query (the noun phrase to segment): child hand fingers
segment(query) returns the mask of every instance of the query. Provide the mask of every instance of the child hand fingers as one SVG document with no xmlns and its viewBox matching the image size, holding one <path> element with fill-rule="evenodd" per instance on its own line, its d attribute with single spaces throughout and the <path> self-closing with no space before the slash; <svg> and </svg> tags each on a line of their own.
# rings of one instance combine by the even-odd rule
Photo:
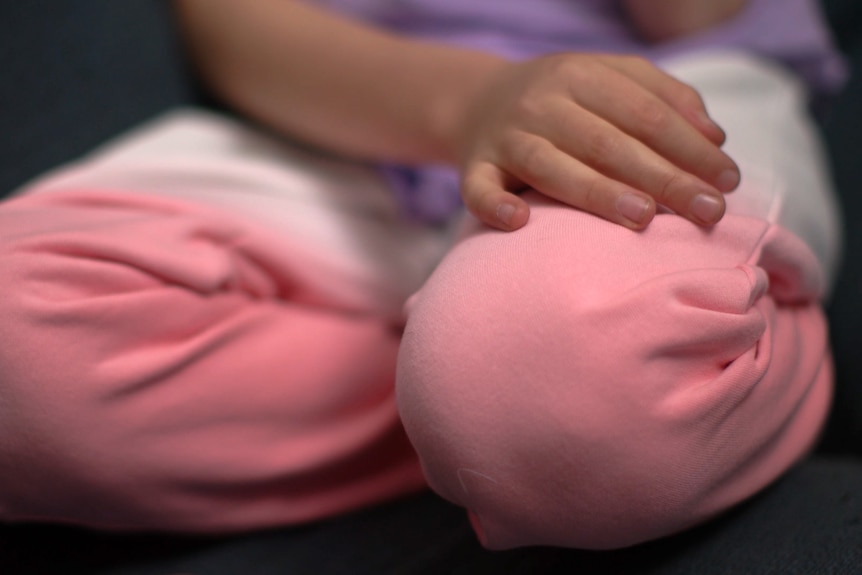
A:
<svg viewBox="0 0 862 575">
<path fill-rule="evenodd" d="M 704 102 L 700 95 L 695 89 L 671 76 L 643 58 L 637 57 L 600 57 L 602 62 L 633 80 L 659 98 L 671 107 L 712 143 L 718 146 L 722 145 L 727 137 L 722 129 L 709 115 Z"/>
<path fill-rule="evenodd" d="M 548 135 L 558 149 L 603 175 L 652 196 L 657 202 L 701 225 L 713 225 L 724 215 L 724 200 L 718 190 L 672 163 L 641 142 L 598 117 L 586 113 L 572 105 L 570 110 L 557 116 L 559 121 L 547 126 Z"/>
<path fill-rule="evenodd" d="M 519 140 L 506 148 L 503 164 L 508 172 L 512 174 L 519 180 L 543 194 L 567 204 L 632 229 L 641 229 L 647 226 L 655 214 L 655 202 L 650 196 L 612 178 L 606 176 L 560 150 L 543 138 L 529 134 L 522 134 Z"/>
<path fill-rule="evenodd" d="M 725 205 L 721 192 L 735 188 L 740 177 L 735 163 L 718 148 L 724 134 L 710 122 L 697 93 L 641 60 L 609 57 L 614 65 L 604 65 L 599 57 L 561 55 L 530 63 L 498 91 L 515 94 L 485 115 L 484 136 L 466 146 L 474 158 L 463 165 L 462 194 L 467 208 L 483 222 L 501 229 L 515 229 L 527 222 L 528 205 L 512 193 L 514 181 L 572 206 L 637 230 L 647 226 L 654 215 L 656 201 L 700 225 L 713 225 L 723 216 Z M 706 118 L 699 126 L 689 117 Z"/>
<path fill-rule="evenodd" d="M 462 196 L 466 207 L 474 216 L 487 225 L 505 231 L 512 231 L 525 225 L 529 217 L 529 208 L 525 201 L 506 189 L 506 174 L 497 167 L 489 163 L 481 162 L 466 170 L 462 179 Z"/>
<path fill-rule="evenodd" d="M 612 76 L 601 81 L 606 90 L 600 90 L 592 86 L 587 86 L 576 94 L 576 103 L 647 146 L 676 166 L 710 184 L 723 193 L 736 189 L 739 182 L 739 171 L 733 160 L 678 113 L 675 109 L 636 83 L 623 76 Z M 566 115 L 571 116 L 578 111 L 574 105 Z M 611 98 L 607 94 L 618 95 Z"/>
</svg>

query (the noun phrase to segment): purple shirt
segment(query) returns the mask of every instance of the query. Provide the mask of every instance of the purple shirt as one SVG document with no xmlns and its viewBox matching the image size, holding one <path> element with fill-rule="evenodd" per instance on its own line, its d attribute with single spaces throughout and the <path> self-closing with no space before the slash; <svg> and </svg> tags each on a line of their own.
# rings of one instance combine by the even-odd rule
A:
<svg viewBox="0 0 862 575">
<path fill-rule="evenodd" d="M 751 0 L 739 16 L 704 33 L 660 44 L 645 44 L 626 21 L 616 0 L 312 0 L 317 4 L 370 23 L 408 35 L 491 52 L 513 59 L 524 59 L 561 51 L 577 51 L 638 54 L 654 61 L 682 53 L 726 47 L 741 49 L 782 62 L 800 74 L 814 91 L 832 91 L 845 79 L 844 63 L 834 45 L 816 0 Z M 395 168 L 386 171 L 409 216 L 431 222 L 444 220 L 460 206 L 457 176 L 450 168 L 430 167 L 421 169 Z"/>
</svg>

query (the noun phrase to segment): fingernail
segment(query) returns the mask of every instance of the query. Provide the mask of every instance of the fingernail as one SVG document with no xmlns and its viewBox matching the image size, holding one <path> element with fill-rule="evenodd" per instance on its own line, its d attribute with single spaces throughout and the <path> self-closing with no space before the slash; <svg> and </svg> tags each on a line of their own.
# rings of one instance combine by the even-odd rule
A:
<svg viewBox="0 0 862 575">
<path fill-rule="evenodd" d="M 734 190 L 740 184 L 740 175 L 738 171 L 730 169 L 721 172 L 721 173 L 715 181 L 715 185 L 718 190 L 724 192 L 728 192 Z"/>
<path fill-rule="evenodd" d="M 496 212 L 496 216 L 501 222 L 507 226 L 511 226 L 511 222 L 516 210 L 515 206 L 506 203 L 502 203 L 497 206 Z"/>
<path fill-rule="evenodd" d="M 714 196 L 706 194 L 698 194 L 691 202 L 689 211 L 692 216 L 703 223 L 711 225 L 717 222 L 723 213 L 723 209 L 721 201 Z"/>
<path fill-rule="evenodd" d="M 642 224 L 649 210 L 649 202 L 641 196 L 631 193 L 624 193 L 616 199 L 616 209 L 620 215 L 635 223 Z"/>
</svg>

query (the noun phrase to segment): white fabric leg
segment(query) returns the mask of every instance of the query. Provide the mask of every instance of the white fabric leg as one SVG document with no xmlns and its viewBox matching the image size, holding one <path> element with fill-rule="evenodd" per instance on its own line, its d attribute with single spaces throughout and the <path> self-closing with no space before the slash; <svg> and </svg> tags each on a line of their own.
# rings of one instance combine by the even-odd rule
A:
<svg viewBox="0 0 862 575">
<path fill-rule="evenodd" d="M 724 148 L 742 170 L 742 183 L 736 191 L 727 195 L 728 212 L 759 217 L 780 224 L 802 238 L 812 249 L 822 264 L 828 292 L 835 278 L 840 257 L 841 227 L 837 203 L 819 134 L 807 110 L 808 93 L 802 81 L 778 65 L 743 53 L 727 52 L 698 54 L 666 61 L 661 65 L 669 73 L 697 89 L 705 101 L 709 113 L 728 134 Z"/>
<path fill-rule="evenodd" d="M 80 162 L 56 170 L 21 192 L 49 193 L 77 188 L 124 190 L 172 197 L 218 206 L 276 232 L 287 253 L 301 253 L 313 278 L 303 278 L 343 303 L 345 307 L 400 317 L 403 301 L 420 286 L 449 245 L 449 232 L 405 221 L 399 216 L 397 203 L 376 169 L 315 153 L 280 141 L 231 119 L 204 111 L 182 110 L 165 115 L 102 146 Z"/>
</svg>

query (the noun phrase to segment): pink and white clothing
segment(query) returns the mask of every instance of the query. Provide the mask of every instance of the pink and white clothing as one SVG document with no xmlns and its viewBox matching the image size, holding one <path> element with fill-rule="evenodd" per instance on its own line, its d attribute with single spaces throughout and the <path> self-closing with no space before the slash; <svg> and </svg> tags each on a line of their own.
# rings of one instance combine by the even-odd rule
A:
<svg viewBox="0 0 862 575">
<path fill-rule="evenodd" d="M 224 532 L 317 519 L 422 488 L 425 483 L 397 416 L 394 395 L 395 360 L 400 338 L 401 302 L 419 286 L 440 253 L 439 240 L 427 231 L 397 222 L 394 204 L 374 171 L 296 151 L 227 119 L 196 111 L 172 114 L 43 179 L 0 207 L 0 341 L 0 516 L 12 520 L 68 521 L 106 528 Z"/>
<path fill-rule="evenodd" d="M 668 62 L 668 70 L 701 91 L 713 116 L 728 132 L 727 151 L 740 163 L 744 182 L 728 197 L 727 216 L 708 231 L 671 214 L 659 214 L 644 233 L 636 233 L 530 193 L 531 220 L 521 233 L 507 234 L 478 226 L 451 250 L 408 306 L 410 313 L 399 355 L 398 390 L 400 413 L 433 489 L 469 510 L 484 545 L 499 549 L 534 544 L 606 549 L 634 544 L 685 529 L 723 511 L 768 485 L 812 447 L 830 404 L 832 377 L 825 320 L 820 306 L 837 258 L 838 221 L 814 131 L 805 119 L 803 86 L 782 70 L 746 56 L 726 54 Z"/>
<path fill-rule="evenodd" d="M 765 58 L 798 74 L 814 93 L 830 92 L 840 86 L 846 76 L 844 61 L 835 47 L 817 0 L 749 0 L 737 16 L 704 32 L 656 44 L 644 41 L 626 18 L 619 0 L 497 0 L 493 2 L 461 0 L 304 0 L 405 35 L 491 52 L 512 60 L 522 60 L 547 54 L 570 51 L 636 54 L 660 64 L 676 57 L 733 50 Z M 444 222 L 461 207 L 457 173 L 447 166 L 413 168 L 387 166 L 385 170 L 406 216 L 422 221 Z"/>
<path fill-rule="evenodd" d="M 701 91 L 713 116 L 728 131 L 728 150 L 743 169 L 743 185 L 729 197 L 726 219 L 709 232 L 670 214 L 659 215 L 646 232 L 636 233 L 529 193 L 533 217 L 526 228 L 512 235 L 479 228 L 468 219 L 440 230 L 406 222 L 377 169 L 326 158 L 262 135 L 236 122 L 199 111 L 169 115 L 28 186 L 0 210 L 0 517 L 80 523 L 105 528 L 222 532 L 313 520 L 430 486 L 470 510 L 481 539 L 493 549 L 538 543 L 608 549 L 667 535 L 712 517 L 769 484 L 809 450 L 825 417 L 831 391 L 829 352 L 821 306 L 839 258 L 838 220 L 818 142 L 805 113 L 806 87 L 788 72 L 746 54 L 707 53 L 665 62 L 669 70 Z"/>
</svg>

